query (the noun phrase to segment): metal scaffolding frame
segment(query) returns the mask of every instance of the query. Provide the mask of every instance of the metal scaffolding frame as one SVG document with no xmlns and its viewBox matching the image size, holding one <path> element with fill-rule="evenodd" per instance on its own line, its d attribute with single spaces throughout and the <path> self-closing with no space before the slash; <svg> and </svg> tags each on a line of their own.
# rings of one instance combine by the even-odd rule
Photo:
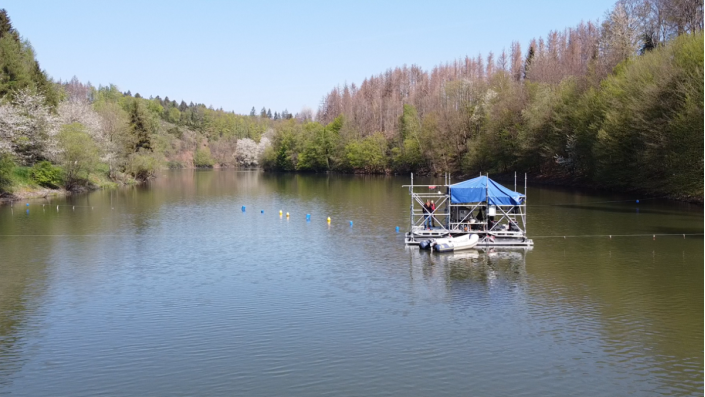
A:
<svg viewBox="0 0 705 397">
<path fill-rule="evenodd" d="M 524 200 L 518 205 L 501 205 L 491 204 L 488 187 L 485 201 L 472 203 L 452 203 L 450 197 L 451 182 L 449 173 L 444 175 L 444 185 L 414 185 L 413 173 L 411 175 L 411 184 L 402 186 L 408 188 L 411 197 L 410 216 L 410 230 L 407 234 L 407 244 L 415 244 L 414 236 L 432 237 L 436 235 L 458 235 L 466 233 L 476 233 L 481 235 L 484 241 L 491 245 L 495 238 L 505 239 L 505 242 L 514 239 L 518 241 L 518 245 L 533 245 L 533 241 L 526 239 L 527 225 L 526 197 L 527 187 L 527 177 L 525 173 Z M 432 199 L 437 201 L 436 210 L 429 215 L 424 209 L 424 201 Z M 430 216 L 437 226 L 429 230 L 425 226 L 426 216 Z M 440 188 L 446 191 L 431 192 L 427 190 L 423 192 L 414 191 L 421 188 L 434 190 Z M 517 177 L 515 172 L 515 192 Z"/>
</svg>

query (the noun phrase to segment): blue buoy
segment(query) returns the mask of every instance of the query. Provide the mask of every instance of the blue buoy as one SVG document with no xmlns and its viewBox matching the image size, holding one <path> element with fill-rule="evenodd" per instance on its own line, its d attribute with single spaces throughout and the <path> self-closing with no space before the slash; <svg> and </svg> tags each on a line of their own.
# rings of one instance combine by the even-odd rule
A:
<svg viewBox="0 0 705 397">
<path fill-rule="evenodd" d="M 396 230 L 396 233 L 399 233 L 399 227 L 397 226 L 395 230 Z"/>
<path fill-rule="evenodd" d="M 310 221 L 311 217 L 311 216 L 310 214 L 306 214 L 306 220 L 309 221 Z"/>
<path fill-rule="evenodd" d="M 29 203 L 26 203 L 26 206 L 29 207 Z"/>
<path fill-rule="evenodd" d="M 353 227 L 353 221 L 349 221 L 350 225 L 350 227 Z"/>
<path fill-rule="evenodd" d="M 264 214 L 264 210 L 261 210 L 261 214 Z"/>
<path fill-rule="evenodd" d="M 639 203 L 639 199 L 638 200 L 637 198 L 636 203 Z"/>
<path fill-rule="evenodd" d="M 246 211 L 246 207 L 244 206 L 243 205 L 241 209 L 243 213 L 244 212 Z"/>
</svg>

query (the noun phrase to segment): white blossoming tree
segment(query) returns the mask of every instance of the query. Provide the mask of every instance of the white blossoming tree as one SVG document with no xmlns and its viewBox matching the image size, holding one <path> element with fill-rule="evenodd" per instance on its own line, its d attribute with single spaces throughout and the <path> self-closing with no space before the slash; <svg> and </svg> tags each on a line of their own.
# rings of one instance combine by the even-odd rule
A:
<svg viewBox="0 0 705 397">
<path fill-rule="evenodd" d="M 271 145 L 270 140 L 263 136 L 258 144 L 253 140 L 248 138 L 237 140 L 236 158 L 237 164 L 244 167 L 255 167 L 259 165 L 259 160 L 266 147 Z"/>
<path fill-rule="evenodd" d="M 11 103 L 0 104 L 0 151 L 11 152 L 15 155 L 16 159 L 22 163 L 28 165 L 47 158 L 54 158 L 57 153 L 56 137 L 59 123 L 57 118 L 50 110 L 42 96 L 25 89 L 17 92 Z"/>
</svg>

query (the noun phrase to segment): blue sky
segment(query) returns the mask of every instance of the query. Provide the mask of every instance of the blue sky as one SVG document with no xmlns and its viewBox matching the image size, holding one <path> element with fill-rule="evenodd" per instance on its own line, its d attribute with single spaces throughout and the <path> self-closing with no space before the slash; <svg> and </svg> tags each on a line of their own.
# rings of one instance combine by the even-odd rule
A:
<svg viewBox="0 0 705 397">
<path fill-rule="evenodd" d="M 361 1 L 351 2 L 317 1 L 288 2 L 222 1 L 53 1 L 3 0 L 0 6 L 7 10 L 15 28 L 32 43 L 41 66 L 55 79 L 68 80 L 75 75 L 82 81 L 105 85 L 112 83 L 124 91 L 200 103 L 247 114 L 252 107 L 295 113 L 306 107 L 316 110 L 323 96 L 338 84 L 362 82 L 366 78 L 397 66 L 417 64 L 427 71 L 436 65 L 469 55 L 498 53 L 518 40 L 524 51 L 530 39 L 586 21 L 602 20 L 606 11 L 613 6 L 615 0 L 573 1 L 452 1 L 438 0 L 431 2 L 403 1 Z"/>
</svg>

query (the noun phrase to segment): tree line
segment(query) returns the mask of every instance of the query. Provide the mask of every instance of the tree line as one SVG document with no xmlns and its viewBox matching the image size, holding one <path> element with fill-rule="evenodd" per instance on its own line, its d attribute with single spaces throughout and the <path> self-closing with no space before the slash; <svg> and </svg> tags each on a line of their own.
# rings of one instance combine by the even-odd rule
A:
<svg viewBox="0 0 705 397">
<path fill-rule="evenodd" d="M 524 52 L 518 41 L 500 53 L 459 59 L 424 72 L 419 66 L 398 67 L 364 80 L 360 85 L 336 87 L 324 97 L 314 122 L 276 124 L 271 147 L 264 152 L 263 166 L 276 170 L 365 172 L 370 173 L 455 173 L 473 175 L 480 171 L 493 173 L 526 172 L 563 182 L 684 197 L 703 197 L 703 7 L 700 1 L 672 0 L 621 0 L 606 15 L 602 23 L 588 22 L 532 40 Z"/>
<path fill-rule="evenodd" d="M 160 167 L 256 166 L 281 171 L 459 174 L 526 172 L 553 180 L 690 198 L 703 195 L 703 3 L 691 0 L 619 0 L 600 23 L 588 22 L 529 41 L 526 50 L 517 41 L 501 52 L 458 59 L 426 71 L 415 65 L 394 68 L 356 84 L 333 88 L 324 97 L 315 115 L 309 108 L 295 114 L 254 108 L 245 116 L 200 104 L 122 92 L 114 85 L 96 87 L 78 80 L 52 82 L 38 65 L 31 45 L 14 29 L 5 10 L 0 10 L 0 194 L 26 182 L 53 187 L 79 188 L 114 181 L 124 184 L 149 178 Z"/>
</svg>

